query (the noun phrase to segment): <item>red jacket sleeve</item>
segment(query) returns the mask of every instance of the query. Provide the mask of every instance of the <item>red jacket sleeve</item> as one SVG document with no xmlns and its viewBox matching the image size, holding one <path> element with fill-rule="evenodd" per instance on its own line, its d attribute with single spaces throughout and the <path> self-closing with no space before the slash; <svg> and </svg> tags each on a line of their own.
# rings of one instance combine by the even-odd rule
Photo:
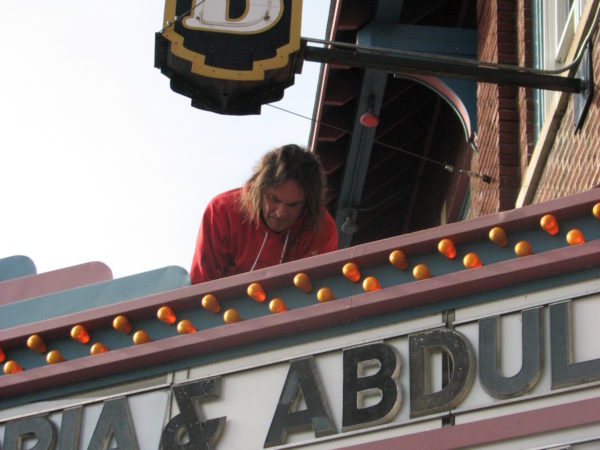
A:
<svg viewBox="0 0 600 450">
<path fill-rule="evenodd" d="M 213 199 L 209 204 L 204 213 L 197 238 L 195 251 L 190 272 L 191 283 L 195 284 L 219 278 L 225 276 L 225 268 L 228 263 L 229 233 L 229 224 L 225 217 L 221 217 L 222 213 Z"/>
</svg>

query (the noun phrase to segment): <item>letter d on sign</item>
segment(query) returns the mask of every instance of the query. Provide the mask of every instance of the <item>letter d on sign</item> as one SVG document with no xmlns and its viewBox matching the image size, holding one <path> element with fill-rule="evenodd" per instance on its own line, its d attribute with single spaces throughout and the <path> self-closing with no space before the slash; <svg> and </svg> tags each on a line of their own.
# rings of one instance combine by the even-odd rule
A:
<svg viewBox="0 0 600 450">
<path fill-rule="evenodd" d="M 237 5 L 232 2 L 220 0 L 205 0 L 194 8 L 194 12 L 184 19 L 185 26 L 194 30 L 217 31 L 244 33 L 260 33 L 266 30 L 280 19 L 283 2 L 279 0 L 267 2 L 259 0 L 252 0 L 238 1 Z"/>
<path fill-rule="evenodd" d="M 460 404 L 468 392 L 473 382 L 475 361 L 473 351 L 469 343 L 463 335 L 453 330 L 447 329 L 438 329 L 409 336 L 410 368 L 410 417 L 413 418 L 450 410 Z M 429 393 L 426 389 L 430 367 L 426 360 L 429 351 L 436 348 L 445 352 L 451 360 L 453 369 L 448 382 L 440 391 Z"/>
</svg>

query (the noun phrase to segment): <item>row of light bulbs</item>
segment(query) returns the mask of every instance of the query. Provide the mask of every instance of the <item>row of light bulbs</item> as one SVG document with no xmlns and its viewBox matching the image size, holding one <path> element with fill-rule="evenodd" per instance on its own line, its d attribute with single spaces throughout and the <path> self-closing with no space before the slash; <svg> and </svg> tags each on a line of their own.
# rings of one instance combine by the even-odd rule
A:
<svg viewBox="0 0 600 450">
<path fill-rule="evenodd" d="M 52 365 L 66 360 L 58 349 L 47 351 L 46 342 L 37 334 L 33 334 L 27 340 L 27 347 L 33 351 L 42 354 L 46 353 L 46 362 Z M 539 221 L 541 228 L 550 235 L 557 235 L 560 227 L 554 214 L 545 214 Z M 457 255 L 456 246 L 450 238 L 443 238 L 438 242 L 437 249 L 439 253 L 449 259 L 454 259 Z M 503 227 L 497 226 L 489 229 L 488 238 L 499 247 L 506 247 L 508 243 L 507 235 Z M 398 248 L 389 253 L 388 262 L 402 271 L 408 268 L 408 263 L 404 252 Z M 357 283 L 361 278 L 360 270 L 356 262 L 346 262 L 342 268 L 342 273 L 350 282 Z M 254 282 L 247 287 L 247 296 L 260 303 L 264 303 L 267 297 L 265 291 L 260 283 Z M 132 334 L 133 328 L 128 318 L 122 314 L 113 318 L 112 327 L 123 334 Z M 83 344 L 90 343 L 90 335 L 84 325 L 78 324 L 71 328 L 70 334 L 71 338 Z M 307 273 L 298 273 L 293 280 L 294 286 L 306 293 L 311 293 L 313 289 L 312 283 Z M 159 320 L 173 326 L 178 321 L 174 312 L 168 305 L 159 307 L 156 314 Z M 202 299 L 201 304 L 204 309 L 214 314 L 220 313 L 221 307 L 216 297 L 212 294 L 207 294 Z M 566 242 L 570 245 L 578 245 L 584 243 L 585 239 L 581 230 L 575 228 L 566 232 Z M 412 275 L 417 281 L 432 277 L 427 264 L 419 263 L 412 268 Z M 463 258 L 464 268 L 471 269 L 483 266 L 481 260 L 475 252 L 469 252 Z M 519 258 L 533 253 L 529 241 L 521 240 L 514 245 L 514 252 Z M 381 285 L 375 276 L 368 276 L 363 279 L 362 287 L 365 292 L 381 290 Z M 276 297 L 270 300 L 268 307 L 271 313 L 280 313 L 288 310 L 283 299 Z M 133 332 L 132 341 L 136 346 L 152 341 L 146 330 L 140 329 Z M 330 287 L 321 287 L 316 294 L 317 302 L 326 302 L 336 299 Z M 195 333 L 196 329 L 189 319 L 183 319 L 178 322 L 176 327 L 179 334 Z M 235 308 L 229 308 L 223 314 L 224 323 L 234 323 L 243 319 Z M 6 375 L 24 370 L 15 360 L 9 360 L 4 363 L 3 370 Z M 108 348 L 100 342 L 95 342 L 90 347 L 90 354 L 94 355 L 106 352 Z M 593 205 L 592 214 L 600 220 L 600 202 Z M 6 360 L 5 352 L 0 347 L 0 364 Z"/>
</svg>

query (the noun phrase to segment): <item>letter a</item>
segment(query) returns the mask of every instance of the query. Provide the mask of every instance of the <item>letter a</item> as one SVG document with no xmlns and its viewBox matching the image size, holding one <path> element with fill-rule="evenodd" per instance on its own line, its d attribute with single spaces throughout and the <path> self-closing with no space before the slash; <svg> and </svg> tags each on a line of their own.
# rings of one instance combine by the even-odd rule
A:
<svg viewBox="0 0 600 450">
<path fill-rule="evenodd" d="M 288 431 L 307 429 L 313 429 L 315 437 L 321 437 L 337 433 L 321 387 L 319 376 L 315 366 L 313 357 L 308 357 L 290 362 L 289 370 L 264 444 L 265 448 L 286 443 Z M 301 398 L 299 393 L 303 395 L 307 406 L 306 410 L 297 410 L 297 406 Z"/>
<path fill-rule="evenodd" d="M 112 450 L 139 450 L 139 449 L 126 397 L 121 397 L 105 402 L 89 445 L 87 450 L 105 450 L 109 448 Z M 117 447 L 108 447 L 113 439 L 116 443 Z"/>
</svg>

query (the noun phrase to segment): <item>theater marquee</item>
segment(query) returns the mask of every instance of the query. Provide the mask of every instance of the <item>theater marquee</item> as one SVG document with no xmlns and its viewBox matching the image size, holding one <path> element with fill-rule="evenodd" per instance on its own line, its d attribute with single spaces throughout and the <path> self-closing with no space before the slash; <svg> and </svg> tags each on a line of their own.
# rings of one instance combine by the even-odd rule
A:
<svg viewBox="0 0 600 450">
<path fill-rule="evenodd" d="M 455 310 L 454 321 L 446 322 L 440 314 L 356 332 L 342 338 L 311 342 L 230 361 L 195 367 L 147 382 L 145 387 L 127 385 L 113 390 L 111 394 L 95 392 L 49 402 L 3 410 L 0 428 L 4 450 L 20 449 L 22 443 L 37 439 L 39 448 L 68 450 L 82 448 L 101 450 L 111 441 L 117 448 L 173 450 L 215 448 L 268 448 L 277 446 L 311 448 L 335 448 L 395 435 L 442 428 L 439 418 L 451 412 L 455 426 L 502 417 L 550 406 L 567 408 L 584 398 L 599 396 L 600 355 L 594 318 L 600 313 L 600 282 L 594 280 Z M 586 430 L 577 429 L 578 436 L 584 437 Z"/>
</svg>

